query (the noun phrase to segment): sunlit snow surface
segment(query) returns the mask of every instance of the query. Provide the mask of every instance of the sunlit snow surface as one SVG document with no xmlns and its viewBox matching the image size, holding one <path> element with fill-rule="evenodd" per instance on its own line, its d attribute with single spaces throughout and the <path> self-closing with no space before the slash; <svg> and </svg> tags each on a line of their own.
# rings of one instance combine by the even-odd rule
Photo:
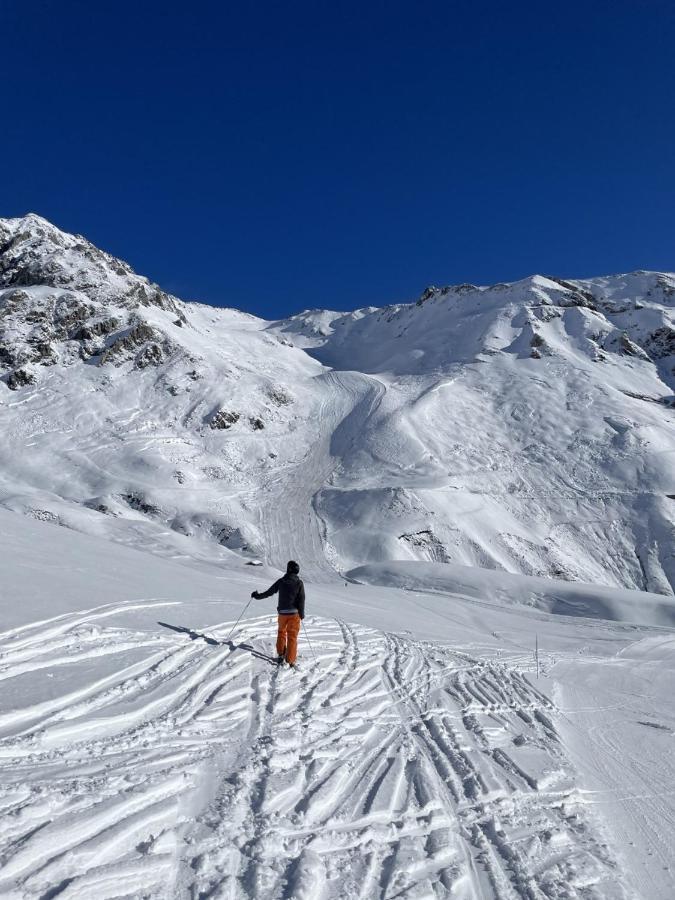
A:
<svg viewBox="0 0 675 900">
<path fill-rule="evenodd" d="M 430 289 L 414 304 L 342 314 L 316 310 L 273 324 L 239 312 L 180 302 L 86 242 L 33 216 L 0 222 L 0 587 L 0 898 L 211 898 L 297 900 L 428 898 L 634 898 L 671 900 L 675 893 L 675 600 L 673 369 L 675 277 L 642 272 L 571 283 L 536 276 L 512 285 Z M 253 602 L 230 637 L 253 588 L 267 587 L 290 556 L 299 559 L 307 582 L 308 610 L 298 673 L 273 668 L 274 601 Z"/>
<path fill-rule="evenodd" d="M 252 589 L 270 582 L 273 572 L 171 562 L 0 511 L 6 617 L 0 640 L 0 897 L 430 898 L 671 898 L 674 849 L 675 634 L 667 628 L 551 614 L 531 606 L 526 577 L 508 586 L 509 599 L 477 596 L 471 585 L 454 593 L 378 586 L 308 584 L 307 631 L 301 635 L 301 671 L 279 670 L 269 662 L 275 631 L 272 600 L 254 602 L 228 642 L 227 638 Z M 623 610 L 642 595 L 617 591 Z M 568 598 L 589 604 L 584 585 Z M 533 652 L 539 646 L 539 678 Z"/>
<path fill-rule="evenodd" d="M 82 239 L 65 234 L 36 216 L 0 222 L 0 379 L 9 380 L 19 371 L 30 382 L 12 391 L 0 382 L 0 506 L 172 557 L 223 560 L 233 551 L 282 566 L 290 554 L 302 557 L 306 572 L 329 579 L 360 565 L 396 559 L 445 562 L 671 594 L 675 578 L 675 417 L 673 392 L 675 275 L 641 272 L 567 283 L 537 276 L 509 285 L 428 289 L 418 303 L 346 313 L 312 311 L 272 324 L 241 312 L 182 302 L 167 295 Z"/>
</svg>

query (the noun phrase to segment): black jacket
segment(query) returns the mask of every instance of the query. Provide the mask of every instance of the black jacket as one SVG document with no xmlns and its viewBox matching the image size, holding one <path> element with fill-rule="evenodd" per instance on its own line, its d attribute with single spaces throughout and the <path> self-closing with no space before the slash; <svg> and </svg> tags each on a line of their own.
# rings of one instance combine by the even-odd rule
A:
<svg viewBox="0 0 675 900">
<path fill-rule="evenodd" d="M 287 573 L 278 580 L 266 591 L 262 593 L 257 593 L 257 599 L 262 599 L 270 596 L 278 592 L 279 596 L 277 610 L 278 614 L 299 614 L 302 620 L 304 616 L 305 596 L 303 583 L 298 575 Z"/>
</svg>

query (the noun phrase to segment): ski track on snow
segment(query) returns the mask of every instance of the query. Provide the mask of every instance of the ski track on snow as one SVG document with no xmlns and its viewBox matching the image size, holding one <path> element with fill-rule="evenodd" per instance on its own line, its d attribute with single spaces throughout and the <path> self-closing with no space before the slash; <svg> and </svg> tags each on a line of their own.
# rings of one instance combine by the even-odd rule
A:
<svg viewBox="0 0 675 900">
<path fill-rule="evenodd" d="M 158 627 L 157 633 L 137 632 L 108 623 L 123 603 L 57 618 L 0 635 L 0 676 L 5 684 L 48 665 L 76 666 L 94 654 L 129 654 L 113 672 L 28 708 L 6 712 L 0 721 L 0 890 L 2 897 L 51 898 L 275 898 L 279 900 L 334 898 L 598 898 L 625 897 L 618 872 L 592 814 L 581 799 L 556 728 L 557 710 L 522 668 L 341 621 L 311 618 L 307 622 L 319 662 L 306 653 L 300 671 L 279 670 L 264 658 L 272 646 L 275 620 L 269 615 L 245 621 L 228 644 L 213 645 Z M 232 623 L 209 628 L 209 636 L 224 642 Z M 163 617 L 171 618 L 165 603 L 148 601 Z"/>
</svg>

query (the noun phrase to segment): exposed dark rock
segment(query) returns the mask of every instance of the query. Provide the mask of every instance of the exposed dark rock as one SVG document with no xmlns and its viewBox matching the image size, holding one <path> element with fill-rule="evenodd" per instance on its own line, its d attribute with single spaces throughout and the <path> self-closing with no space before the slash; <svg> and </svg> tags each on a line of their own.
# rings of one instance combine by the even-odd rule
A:
<svg viewBox="0 0 675 900">
<path fill-rule="evenodd" d="M 228 429 L 238 422 L 240 418 L 240 414 L 236 412 L 223 410 L 219 410 L 213 414 L 209 422 L 210 428 L 216 430 L 224 430 Z"/>
<path fill-rule="evenodd" d="M 232 526 L 225 526 L 217 535 L 218 542 L 222 545 L 228 547 L 229 549 L 247 551 L 249 548 L 245 537 L 240 528 Z"/>
<path fill-rule="evenodd" d="M 143 369 L 152 366 L 159 366 L 165 360 L 165 354 L 162 346 L 156 343 L 152 343 L 145 346 L 136 356 L 134 364 L 136 369 Z"/>
<path fill-rule="evenodd" d="M 597 311 L 597 306 L 594 296 L 584 291 L 578 291 L 573 294 L 565 295 L 559 298 L 558 302 L 561 307 L 579 307 L 586 308 L 593 311 Z"/>
<path fill-rule="evenodd" d="M 105 501 L 100 498 L 93 498 L 84 502 L 84 506 L 99 513 L 115 517 L 118 515 Z"/>
<path fill-rule="evenodd" d="M 562 314 L 559 308 L 549 305 L 542 305 L 540 306 L 532 307 L 530 308 L 534 316 L 540 321 L 546 323 L 556 318 L 560 318 Z"/>
<path fill-rule="evenodd" d="M 451 561 L 451 558 L 443 544 L 431 529 L 426 529 L 413 533 L 406 533 L 399 535 L 399 539 L 417 551 L 424 553 L 430 561 L 447 563 Z"/>
<path fill-rule="evenodd" d="M 271 401 L 280 406 L 290 405 L 294 400 L 285 390 L 279 387 L 272 387 L 267 390 L 267 395 Z"/>
<path fill-rule="evenodd" d="M 110 361 L 117 365 L 127 360 L 139 349 L 146 344 L 152 345 L 144 353 L 136 355 L 136 364 L 138 368 L 143 368 L 149 365 L 157 365 L 163 361 L 169 346 L 169 342 L 165 336 L 144 322 L 140 321 L 127 333 L 113 342 L 104 352 L 101 357 L 100 364 L 104 365 Z"/>
<path fill-rule="evenodd" d="M 90 303 L 85 303 L 72 294 L 64 293 L 56 301 L 53 314 L 54 323 L 62 328 L 65 332 L 69 332 L 74 328 L 82 325 L 83 322 L 94 315 L 96 311 L 94 305 Z"/>
<path fill-rule="evenodd" d="M 416 303 L 417 306 L 421 306 L 430 299 L 436 297 L 446 297 L 450 294 L 460 295 L 465 293 L 469 293 L 478 290 L 476 285 L 468 283 L 463 283 L 455 286 L 444 286 L 441 288 L 431 285 L 426 288 L 422 293 Z"/>
<path fill-rule="evenodd" d="M 630 339 L 625 331 L 623 332 L 619 341 L 620 346 L 622 353 L 648 361 L 651 359 L 644 349 Z"/>
<path fill-rule="evenodd" d="M 264 422 L 258 417 L 250 417 L 249 422 L 251 426 L 254 430 L 261 430 L 265 428 Z"/>
<path fill-rule="evenodd" d="M 120 327 L 120 320 L 114 317 L 110 317 L 91 322 L 81 323 L 70 332 L 69 337 L 74 340 L 91 340 L 97 337 L 108 335 Z"/>
<path fill-rule="evenodd" d="M 51 343 L 44 341 L 38 341 L 32 344 L 33 357 L 33 361 L 42 365 L 46 366 L 55 365 L 58 361 L 58 356 L 54 347 Z"/>
<path fill-rule="evenodd" d="M 8 368 L 18 368 L 31 361 L 31 355 L 25 347 L 13 345 L 0 341 L 0 366 Z"/>
<path fill-rule="evenodd" d="M 675 329 L 666 325 L 658 329 L 651 334 L 645 342 L 646 349 L 652 358 L 660 358 L 675 355 Z"/>
<path fill-rule="evenodd" d="M 149 515 L 156 516 L 161 514 L 161 510 L 155 505 L 147 501 L 143 495 L 137 492 L 130 492 L 121 495 L 121 499 L 133 510 Z"/>
<path fill-rule="evenodd" d="M 7 291 L 2 298 L 3 305 L 9 307 L 16 307 L 24 305 L 30 301 L 30 296 L 28 292 L 18 289 Z"/>
<path fill-rule="evenodd" d="M 7 384 L 10 390 L 18 390 L 26 386 L 35 384 L 37 381 L 36 375 L 28 370 L 20 368 L 12 372 L 7 378 Z"/>
<path fill-rule="evenodd" d="M 81 342 L 78 353 L 81 360 L 86 361 L 102 354 L 105 350 L 105 345 L 95 341 L 86 340 Z"/>
<path fill-rule="evenodd" d="M 534 359 L 541 359 L 547 347 L 546 341 L 539 333 L 535 332 L 530 339 L 531 352 L 530 357 Z"/>
<path fill-rule="evenodd" d="M 660 287 L 663 293 L 664 297 L 669 298 L 675 296 L 675 286 L 670 278 L 664 275 L 658 275 L 656 282 L 657 286 Z"/>
<path fill-rule="evenodd" d="M 630 311 L 632 308 L 632 303 L 628 301 L 624 302 L 608 300 L 604 300 L 602 304 L 603 313 L 604 312 L 616 315 Z"/>
<path fill-rule="evenodd" d="M 416 302 L 416 305 L 419 306 L 423 305 L 426 301 L 432 297 L 438 292 L 438 288 L 432 285 L 426 288 L 422 293 Z"/>
<path fill-rule="evenodd" d="M 549 280 L 558 284 L 570 292 L 568 295 L 558 298 L 558 305 L 565 307 L 573 307 L 571 306 L 583 307 L 594 310 L 598 309 L 596 299 L 592 293 L 582 289 L 568 281 L 552 276 L 546 276 Z"/>
<path fill-rule="evenodd" d="M 112 301 L 131 309 L 141 306 L 157 306 L 172 312 L 180 318 L 182 314 L 178 301 L 142 276 L 136 275 L 128 264 L 97 248 L 83 237 L 64 233 L 37 216 L 28 215 L 18 227 L 0 226 L 0 287 L 47 286 L 89 293 L 93 299 L 103 303 Z"/>
</svg>

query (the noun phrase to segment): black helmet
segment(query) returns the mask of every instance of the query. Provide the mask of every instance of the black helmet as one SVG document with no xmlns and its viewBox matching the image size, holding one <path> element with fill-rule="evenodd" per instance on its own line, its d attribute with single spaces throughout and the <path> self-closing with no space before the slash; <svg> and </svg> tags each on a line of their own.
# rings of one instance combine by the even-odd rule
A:
<svg viewBox="0 0 675 900">
<path fill-rule="evenodd" d="M 287 574 L 299 574 L 300 568 L 298 563 L 292 560 L 287 563 Z"/>
</svg>

